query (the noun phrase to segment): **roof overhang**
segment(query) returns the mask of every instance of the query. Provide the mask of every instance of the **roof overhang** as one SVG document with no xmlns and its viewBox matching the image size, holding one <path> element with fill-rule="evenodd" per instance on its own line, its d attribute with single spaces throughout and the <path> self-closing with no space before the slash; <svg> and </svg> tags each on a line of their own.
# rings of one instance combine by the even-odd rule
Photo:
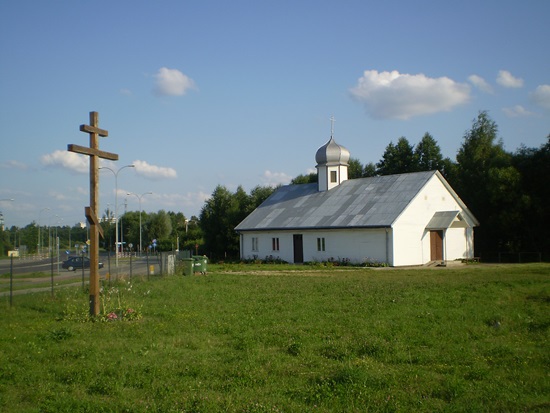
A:
<svg viewBox="0 0 550 413">
<path fill-rule="evenodd" d="M 235 228 L 236 233 L 253 232 L 291 232 L 310 231 L 345 230 L 349 230 L 380 229 L 391 228 L 391 225 L 374 225 L 370 226 L 329 226 L 309 227 L 290 227 L 256 228 Z"/>
<path fill-rule="evenodd" d="M 425 230 L 439 230 L 451 228 L 469 228 L 475 226 L 475 223 L 468 222 L 467 218 L 459 211 L 437 211 L 433 216 L 427 225 Z"/>
</svg>

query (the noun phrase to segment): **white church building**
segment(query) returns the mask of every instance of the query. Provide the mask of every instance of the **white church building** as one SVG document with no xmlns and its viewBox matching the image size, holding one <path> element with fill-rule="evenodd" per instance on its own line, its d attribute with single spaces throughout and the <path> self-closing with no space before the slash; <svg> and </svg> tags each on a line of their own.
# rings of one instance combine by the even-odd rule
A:
<svg viewBox="0 0 550 413">
<path fill-rule="evenodd" d="M 384 263 L 390 266 L 422 265 L 432 262 L 440 262 L 473 257 L 473 229 L 480 224 L 441 174 L 437 171 L 421 172 L 354 179 L 348 180 L 349 151 L 331 139 L 316 152 L 318 183 L 281 186 L 234 229 L 240 234 L 240 254 L 242 259 L 273 257 L 291 263 L 334 261 L 348 261 L 354 263 Z"/>
</svg>

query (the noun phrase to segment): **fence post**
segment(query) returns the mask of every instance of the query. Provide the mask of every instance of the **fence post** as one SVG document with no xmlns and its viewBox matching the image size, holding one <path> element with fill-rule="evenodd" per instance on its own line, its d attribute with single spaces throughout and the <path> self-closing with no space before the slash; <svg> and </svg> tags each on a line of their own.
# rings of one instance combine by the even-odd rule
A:
<svg viewBox="0 0 550 413">
<path fill-rule="evenodd" d="M 10 307 L 12 307 L 13 297 L 13 253 L 10 257 Z"/>
</svg>

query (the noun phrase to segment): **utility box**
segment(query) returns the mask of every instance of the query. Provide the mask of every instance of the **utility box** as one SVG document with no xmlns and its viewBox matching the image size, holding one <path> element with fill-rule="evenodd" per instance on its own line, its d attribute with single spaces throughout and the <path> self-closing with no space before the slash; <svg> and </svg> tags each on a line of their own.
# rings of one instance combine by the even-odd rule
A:
<svg viewBox="0 0 550 413">
<path fill-rule="evenodd" d="M 198 272 L 201 274 L 206 274 L 207 272 L 207 261 L 208 261 L 206 256 L 193 256 L 192 258 L 194 262 L 193 263 L 193 273 L 197 273 Z"/>
<path fill-rule="evenodd" d="M 196 261 L 192 258 L 184 258 L 182 259 L 183 267 L 183 274 L 184 276 L 188 276 L 193 275 L 194 269 L 194 261 Z"/>
</svg>

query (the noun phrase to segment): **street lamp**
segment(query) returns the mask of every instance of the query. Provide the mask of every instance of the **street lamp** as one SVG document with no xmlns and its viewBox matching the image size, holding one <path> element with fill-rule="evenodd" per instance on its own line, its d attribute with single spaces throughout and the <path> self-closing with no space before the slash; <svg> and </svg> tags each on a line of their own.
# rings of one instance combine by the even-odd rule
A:
<svg viewBox="0 0 550 413">
<path fill-rule="evenodd" d="M 40 219 L 42 212 L 51 210 L 47 207 L 45 208 L 44 208 L 39 212 L 38 225 L 38 254 L 41 255 L 41 249 L 42 244 L 41 233 Z"/>
<path fill-rule="evenodd" d="M 55 216 L 50 216 L 48 222 L 48 252 L 51 257 L 53 252 L 52 248 L 52 244 L 51 223 L 51 219 L 54 218 L 58 218 L 60 217 L 56 214 Z"/>
<path fill-rule="evenodd" d="M 118 242 L 118 173 L 122 170 L 126 168 L 134 168 L 136 165 L 130 164 L 119 168 L 116 172 L 112 169 L 108 167 L 101 167 L 98 169 L 105 169 L 111 171 L 115 177 L 115 223 L 116 227 L 115 234 L 115 243 L 116 247 L 115 264 L 117 274 L 118 276 L 118 253 L 119 255 L 118 247 L 119 249 Z"/>
<path fill-rule="evenodd" d="M 142 248 L 142 224 L 141 215 L 142 211 L 141 200 L 144 195 L 153 194 L 152 192 L 147 192 L 140 195 L 133 193 L 128 192 L 127 195 L 133 195 L 137 197 L 139 201 L 140 212 L 139 217 L 139 227 L 140 237 L 139 246 L 140 256 L 141 258 Z"/>
</svg>

